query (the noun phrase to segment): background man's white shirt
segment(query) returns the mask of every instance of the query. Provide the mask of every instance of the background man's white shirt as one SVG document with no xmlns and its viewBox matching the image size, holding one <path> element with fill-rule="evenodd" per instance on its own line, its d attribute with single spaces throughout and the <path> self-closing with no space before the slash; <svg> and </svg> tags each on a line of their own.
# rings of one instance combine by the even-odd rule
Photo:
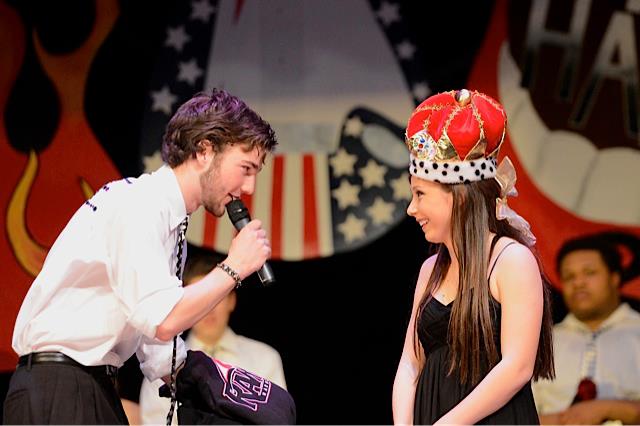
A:
<svg viewBox="0 0 640 426">
<path fill-rule="evenodd" d="M 623 302 L 602 324 L 595 340 L 596 347 L 595 372 L 593 379 L 597 386 L 597 399 L 619 399 L 640 400 L 640 314 Z M 569 313 L 566 318 L 555 326 L 553 332 L 556 379 L 552 381 L 544 380 L 534 382 L 532 386 L 537 409 L 540 414 L 550 414 L 565 410 L 571 405 L 581 379 L 582 359 L 588 344 L 592 338 L 593 332 L 573 315 Z"/>
</svg>

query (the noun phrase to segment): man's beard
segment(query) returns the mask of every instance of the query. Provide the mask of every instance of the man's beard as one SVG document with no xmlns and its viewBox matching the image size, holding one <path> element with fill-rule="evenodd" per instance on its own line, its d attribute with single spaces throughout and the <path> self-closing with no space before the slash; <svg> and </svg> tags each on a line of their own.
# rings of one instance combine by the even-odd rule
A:
<svg viewBox="0 0 640 426">
<path fill-rule="evenodd" d="M 600 320 L 603 321 L 616 309 L 619 304 L 619 300 L 609 299 L 599 304 L 595 303 L 591 306 L 584 308 L 574 306 L 570 310 L 576 318 L 583 322 Z"/>
<path fill-rule="evenodd" d="M 208 170 L 205 171 L 200 177 L 200 183 L 203 196 L 202 204 L 206 211 L 217 217 L 222 217 L 225 212 L 225 206 L 221 204 L 222 197 L 216 200 L 217 191 L 213 190 L 215 183 L 219 181 L 220 176 L 217 158 L 215 158 Z"/>
</svg>

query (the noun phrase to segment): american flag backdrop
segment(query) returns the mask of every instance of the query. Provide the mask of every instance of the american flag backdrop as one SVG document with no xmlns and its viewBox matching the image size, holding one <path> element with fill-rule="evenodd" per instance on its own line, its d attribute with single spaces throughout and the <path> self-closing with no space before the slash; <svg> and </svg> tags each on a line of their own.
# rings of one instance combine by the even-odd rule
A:
<svg viewBox="0 0 640 426">
<path fill-rule="evenodd" d="M 146 170 L 152 170 L 160 164 L 158 149 L 162 129 L 176 108 L 195 92 L 220 86 L 243 98 L 275 127 L 280 144 L 277 154 L 269 158 L 258 178 L 255 194 L 243 198 L 252 216 L 262 220 L 270 236 L 274 259 L 298 260 L 328 256 L 360 247 L 381 236 L 403 219 L 410 194 L 406 169 L 408 161 L 403 142 L 403 121 L 416 102 L 429 95 L 430 89 L 418 65 L 423 63 L 422 54 L 411 41 L 397 3 L 389 1 L 364 1 L 312 3 L 220 1 L 199 0 L 181 4 L 167 26 L 164 47 L 155 68 L 146 110 L 143 148 Z M 191 243 L 225 253 L 235 232 L 226 217 L 219 219 L 201 209 L 192 215 L 188 238 Z M 329 18 L 321 15 L 323 9 L 334 15 L 341 8 L 348 21 L 365 28 L 361 42 L 371 44 L 352 51 L 335 49 L 324 44 L 325 31 L 333 32 Z M 348 69 L 333 70 L 342 53 L 380 65 L 378 69 L 355 63 Z M 303 41 L 295 41 L 284 29 L 292 26 L 299 33 L 302 27 Z M 297 73 L 309 67 L 310 78 L 300 81 Z M 373 82 L 370 88 L 358 84 L 358 80 Z"/>
</svg>

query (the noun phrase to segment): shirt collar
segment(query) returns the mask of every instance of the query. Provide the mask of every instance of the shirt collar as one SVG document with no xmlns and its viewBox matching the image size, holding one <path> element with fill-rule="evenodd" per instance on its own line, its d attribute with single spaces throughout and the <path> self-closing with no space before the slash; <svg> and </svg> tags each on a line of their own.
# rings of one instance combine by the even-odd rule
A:
<svg viewBox="0 0 640 426">
<path fill-rule="evenodd" d="M 619 324 L 627 320 L 632 312 L 631 307 L 626 303 L 621 303 L 615 311 L 603 322 L 601 327 Z"/>
<path fill-rule="evenodd" d="M 229 327 L 226 328 L 221 337 L 219 341 L 217 346 L 222 349 L 232 352 L 235 352 L 237 345 L 236 341 L 237 337 L 236 333 Z"/>
<path fill-rule="evenodd" d="M 236 340 L 237 336 L 230 327 L 226 327 L 226 328 L 218 342 L 211 348 L 211 345 L 207 345 L 199 339 L 192 333 L 189 334 L 186 341 L 187 347 L 194 350 L 200 350 L 207 352 L 213 349 L 214 353 L 220 350 L 233 353 L 236 352 L 237 346 Z"/>
<path fill-rule="evenodd" d="M 627 303 L 621 303 L 600 325 L 597 331 L 599 331 L 622 322 L 625 321 L 631 311 L 631 309 Z M 590 333 L 592 332 L 589 327 L 578 319 L 570 312 L 561 323 L 564 326 L 574 329 L 586 331 Z"/>
<path fill-rule="evenodd" d="M 172 230 L 176 229 L 187 216 L 185 201 L 181 191 L 174 171 L 168 165 L 164 165 L 151 174 L 158 180 L 159 188 L 166 194 L 169 205 L 170 213 L 170 229 Z"/>
</svg>

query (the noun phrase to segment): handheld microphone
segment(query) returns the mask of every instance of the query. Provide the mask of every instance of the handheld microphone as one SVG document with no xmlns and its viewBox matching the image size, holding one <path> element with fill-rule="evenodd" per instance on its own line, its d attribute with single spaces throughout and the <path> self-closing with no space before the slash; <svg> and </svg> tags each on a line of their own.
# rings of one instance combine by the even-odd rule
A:
<svg viewBox="0 0 640 426">
<path fill-rule="evenodd" d="M 240 199 L 234 199 L 225 206 L 229 217 L 232 223 L 239 232 L 244 226 L 248 224 L 251 220 L 248 210 Z M 257 272 L 260 280 L 263 285 L 266 286 L 270 285 L 275 282 L 275 277 L 273 271 L 268 263 L 265 263 Z"/>
</svg>

